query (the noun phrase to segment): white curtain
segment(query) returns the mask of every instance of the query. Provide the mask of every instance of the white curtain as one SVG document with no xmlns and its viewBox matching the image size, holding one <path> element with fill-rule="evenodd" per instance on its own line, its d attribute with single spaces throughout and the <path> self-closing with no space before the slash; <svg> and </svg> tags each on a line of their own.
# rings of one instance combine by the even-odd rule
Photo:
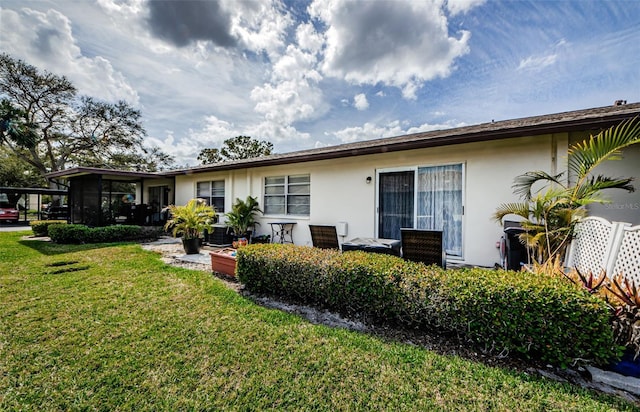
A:
<svg viewBox="0 0 640 412">
<path fill-rule="evenodd" d="M 462 164 L 449 165 L 418 168 L 417 207 L 417 229 L 443 230 L 443 242 L 447 254 L 451 256 L 462 257 L 462 225 L 463 205 L 462 201 L 463 191 L 463 168 Z"/>
</svg>

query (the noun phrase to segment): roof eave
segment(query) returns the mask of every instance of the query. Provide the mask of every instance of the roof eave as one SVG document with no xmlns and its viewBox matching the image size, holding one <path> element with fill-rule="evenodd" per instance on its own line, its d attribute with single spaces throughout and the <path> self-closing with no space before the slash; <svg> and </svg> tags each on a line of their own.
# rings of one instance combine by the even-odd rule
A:
<svg viewBox="0 0 640 412">
<path fill-rule="evenodd" d="M 490 141 L 510 138 L 559 133 L 580 130 L 596 130 L 610 126 L 639 114 L 635 113 L 623 112 L 596 117 L 575 119 L 550 123 L 533 124 L 508 128 L 501 128 L 496 124 L 485 124 L 487 130 L 474 131 L 459 133 L 466 128 L 449 129 L 415 134 L 415 136 L 423 136 L 412 140 L 404 140 L 393 142 L 394 138 L 378 139 L 374 141 L 369 141 L 370 145 L 353 148 L 348 145 L 344 148 L 334 147 L 330 150 L 313 153 L 302 152 L 297 156 L 295 152 L 281 157 L 271 158 L 267 157 L 247 160 L 238 162 L 229 162 L 195 168 L 163 172 L 167 176 L 173 176 L 207 172 L 235 170 L 251 167 L 263 167 L 349 157 L 443 146 L 467 143 Z M 484 126 L 476 125 L 467 128 L 472 129 Z"/>
</svg>

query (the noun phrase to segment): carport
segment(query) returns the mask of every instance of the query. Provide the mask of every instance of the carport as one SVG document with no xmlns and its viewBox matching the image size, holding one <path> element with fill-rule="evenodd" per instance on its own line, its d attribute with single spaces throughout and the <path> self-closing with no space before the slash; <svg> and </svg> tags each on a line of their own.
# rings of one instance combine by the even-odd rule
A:
<svg viewBox="0 0 640 412">
<path fill-rule="evenodd" d="M 18 201 L 25 195 L 23 209 L 24 214 L 21 213 L 21 217 L 20 221 L 25 223 L 28 222 L 28 210 L 31 209 L 31 195 L 37 195 L 37 207 L 38 219 L 41 219 L 41 199 L 43 195 L 56 196 L 67 196 L 69 192 L 65 189 L 35 188 L 0 187 L 0 193 L 6 194 L 10 203 L 17 206 Z"/>
</svg>

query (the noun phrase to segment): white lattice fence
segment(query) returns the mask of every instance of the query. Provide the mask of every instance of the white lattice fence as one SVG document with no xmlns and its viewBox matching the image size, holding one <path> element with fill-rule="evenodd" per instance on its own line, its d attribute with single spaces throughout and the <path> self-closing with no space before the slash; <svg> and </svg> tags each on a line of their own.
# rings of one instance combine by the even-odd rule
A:
<svg viewBox="0 0 640 412">
<path fill-rule="evenodd" d="M 604 219 L 595 217 L 585 219 L 576 225 L 575 236 L 571 246 L 567 266 L 576 268 L 581 273 L 586 274 L 590 273 L 597 274 L 606 269 L 607 259 L 611 251 L 616 225 Z"/>
<path fill-rule="evenodd" d="M 616 222 L 611 222 L 599 217 L 590 217 L 583 220 L 577 225 L 574 239 L 569 250 L 565 266 L 575 268 L 585 275 L 589 273 L 598 274 L 604 271 L 610 277 L 620 274 L 640 285 L 640 226 L 630 227 L 630 223 Z"/>
<path fill-rule="evenodd" d="M 624 227 L 622 230 L 623 233 L 622 240 L 619 250 L 616 256 L 613 271 L 613 275 L 621 274 L 626 278 L 632 280 L 636 285 L 640 286 L 640 226 L 635 226 L 633 227 Z"/>
</svg>

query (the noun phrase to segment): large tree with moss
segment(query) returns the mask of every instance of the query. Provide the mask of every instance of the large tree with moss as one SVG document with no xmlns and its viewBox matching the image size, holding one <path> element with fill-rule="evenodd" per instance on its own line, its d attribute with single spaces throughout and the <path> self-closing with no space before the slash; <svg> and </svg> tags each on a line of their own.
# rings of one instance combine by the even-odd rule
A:
<svg viewBox="0 0 640 412">
<path fill-rule="evenodd" d="M 144 144 L 145 130 L 141 123 L 141 113 L 124 101 L 110 103 L 86 96 L 80 96 L 71 82 L 66 78 L 46 71 L 42 72 L 35 67 L 4 53 L 0 55 L 0 145 L 42 174 L 76 166 L 101 167 L 148 171 L 155 171 L 172 163 L 173 159 L 156 147 L 148 147 Z"/>
<path fill-rule="evenodd" d="M 273 143 L 266 141 L 262 141 L 246 136 L 236 136 L 236 137 L 225 140 L 223 145 L 220 149 L 216 148 L 206 148 L 201 151 L 197 158 L 202 164 L 212 164 L 227 161 L 255 158 L 270 155 L 273 150 Z"/>
</svg>

